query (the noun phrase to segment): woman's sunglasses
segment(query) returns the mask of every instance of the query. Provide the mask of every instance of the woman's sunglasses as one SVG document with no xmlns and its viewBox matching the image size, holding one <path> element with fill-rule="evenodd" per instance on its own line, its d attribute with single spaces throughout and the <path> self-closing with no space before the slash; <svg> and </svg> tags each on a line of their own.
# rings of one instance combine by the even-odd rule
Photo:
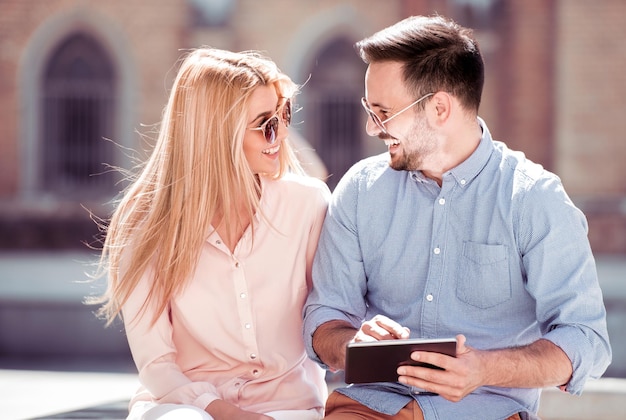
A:
<svg viewBox="0 0 626 420">
<path fill-rule="evenodd" d="M 292 116 L 291 103 L 291 99 L 287 99 L 284 104 L 274 115 L 264 122 L 261 126 L 253 128 L 248 128 L 251 130 L 261 130 L 267 143 L 271 145 L 275 143 L 277 139 L 277 134 L 280 121 L 279 120 L 279 115 L 286 127 L 290 125 Z"/>
</svg>

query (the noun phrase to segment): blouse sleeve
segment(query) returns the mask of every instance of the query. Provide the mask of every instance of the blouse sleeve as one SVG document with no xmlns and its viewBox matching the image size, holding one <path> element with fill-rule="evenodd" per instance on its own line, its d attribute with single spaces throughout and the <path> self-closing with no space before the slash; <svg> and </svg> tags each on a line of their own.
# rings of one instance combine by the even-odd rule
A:
<svg viewBox="0 0 626 420">
<path fill-rule="evenodd" d="M 152 325 L 156 304 L 146 304 L 146 310 L 142 312 L 142 307 L 147 298 L 150 287 L 151 272 L 149 270 L 143 277 L 122 309 L 127 337 L 131 353 L 138 370 L 140 383 L 148 390 L 155 402 L 162 403 L 168 403 L 192 405 L 202 409 L 215 400 L 220 398 L 215 386 L 207 382 L 193 382 L 184 374 L 176 362 L 177 351 L 172 339 L 172 325 L 169 318 L 168 308 L 158 317 L 156 323 Z"/>
</svg>

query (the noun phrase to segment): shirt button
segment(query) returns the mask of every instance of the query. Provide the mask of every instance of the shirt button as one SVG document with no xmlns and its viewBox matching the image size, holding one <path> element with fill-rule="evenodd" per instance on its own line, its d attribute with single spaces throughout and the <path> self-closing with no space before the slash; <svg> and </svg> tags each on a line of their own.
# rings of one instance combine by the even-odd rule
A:
<svg viewBox="0 0 626 420">
<path fill-rule="evenodd" d="M 466 180 L 465 179 L 461 179 L 461 182 L 460 180 L 461 185 L 465 185 L 466 184 Z"/>
<path fill-rule="evenodd" d="M 426 300 L 430 302 L 432 302 L 434 298 L 432 294 L 430 294 L 426 296 Z"/>
<path fill-rule="evenodd" d="M 440 205 L 444 205 L 445 204 L 445 200 L 444 198 L 440 198 L 438 202 L 439 202 Z"/>
<path fill-rule="evenodd" d="M 239 262 L 236 262 L 235 265 L 236 268 L 239 268 L 240 264 Z"/>
<path fill-rule="evenodd" d="M 246 293 L 241 293 L 240 296 L 240 298 L 244 299 L 245 297 L 246 299 Z"/>
<path fill-rule="evenodd" d="M 439 255 L 441 251 L 440 248 L 436 247 L 437 248 L 434 248 L 433 252 L 435 253 L 433 254 Z"/>
<path fill-rule="evenodd" d="M 223 242 L 220 240 L 216 240 L 216 244 L 219 245 Z"/>
<path fill-rule="evenodd" d="M 235 387 L 239 387 L 241 385 L 238 381 L 236 384 L 235 382 Z"/>
<path fill-rule="evenodd" d="M 259 372 L 259 370 L 255 369 L 252 371 L 252 373 L 254 376 L 258 376 Z"/>
<path fill-rule="evenodd" d="M 256 359 L 257 355 L 256 357 L 256 354 L 253 353 L 249 355 L 250 359 Z"/>
<path fill-rule="evenodd" d="M 246 329 L 250 329 L 251 328 L 251 324 L 250 323 L 246 323 L 245 326 Z"/>
</svg>

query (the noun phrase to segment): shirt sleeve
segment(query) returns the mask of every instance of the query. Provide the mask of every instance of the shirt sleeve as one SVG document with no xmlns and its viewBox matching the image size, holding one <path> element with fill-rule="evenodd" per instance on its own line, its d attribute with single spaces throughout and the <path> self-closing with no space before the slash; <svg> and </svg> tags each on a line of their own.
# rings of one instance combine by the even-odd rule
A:
<svg viewBox="0 0 626 420">
<path fill-rule="evenodd" d="M 134 360 L 138 370 L 140 383 L 146 388 L 156 402 L 192 405 L 202 409 L 215 400 L 220 399 L 216 387 L 207 382 L 193 382 L 182 372 L 176 361 L 177 351 L 172 339 L 172 327 L 167 310 L 158 317 L 156 323 L 152 325 L 153 318 L 156 305 L 147 304 L 144 312 L 142 308 L 150 291 L 149 280 L 151 274 L 149 269 L 139 283 L 123 308 L 123 315 L 128 342 Z"/>
<path fill-rule="evenodd" d="M 518 242 L 527 279 L 527 288 L 536 300 L 536 315 L 544 338 L 550 340 L 564 351 L 572 362 L 573 374 L 566 387 L 567 391 L 576 395 L 581 394 L 587 378 L 599 378 L 610 364 L 612 358 L 606 323 L 606 314 L 594 260 L 587 236 L 588 228 L 585 216 L 574 205 L 566 194 L 560 181 L 556 176 L 542 178 L 527 190 L 520 206 L 519 233 Z"/>
<path fill-rule="evenodd" d="M 356 228 L 356 204 L 358 196 L 358 179 L 346 175 L 338 185 L 333 195 L 325 218 L 312 269 L 313 288 L 307 299 L 304 309 L 304 337 L 307 354 L 324 368 L 328 368 L 318 357 L 312 346 L 312 335 L 321 324 L 333 320 L 345 320 L 358 329 L 366 313 L 364 296 L 366 289 L 365 275 Z"/>
<path fill-rule="evenodd" d="M 312 287 L 312 268 L 313 262 L 317 249 L 322 228 L 325 218 L 330 198 L 330 191 L 325 183 L 320 182 L 320 186 L 315 197 L 314 203 L 315 209 L 314 217 L 309 234 L 307 242 L 306 261 L 306 280 L 309 291 Z"/>
</svg>

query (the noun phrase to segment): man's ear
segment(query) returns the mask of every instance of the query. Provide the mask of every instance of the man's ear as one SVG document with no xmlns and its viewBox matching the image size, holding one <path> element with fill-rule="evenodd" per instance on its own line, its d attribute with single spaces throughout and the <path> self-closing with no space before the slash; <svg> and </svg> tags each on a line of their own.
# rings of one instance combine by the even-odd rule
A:
<svg viewBox="0 0 626 420">
<path fill-rule="evenodd" d="M 434 119 L 434 123 L 438 126 L 445 124 L 448 120 L 452 111 L 453 99 L 447 92 L 440 91 L 435 94 L 431 100 L 431 104 L 433 104 L 433 111 L 432 116 Z"/>
</svg>

